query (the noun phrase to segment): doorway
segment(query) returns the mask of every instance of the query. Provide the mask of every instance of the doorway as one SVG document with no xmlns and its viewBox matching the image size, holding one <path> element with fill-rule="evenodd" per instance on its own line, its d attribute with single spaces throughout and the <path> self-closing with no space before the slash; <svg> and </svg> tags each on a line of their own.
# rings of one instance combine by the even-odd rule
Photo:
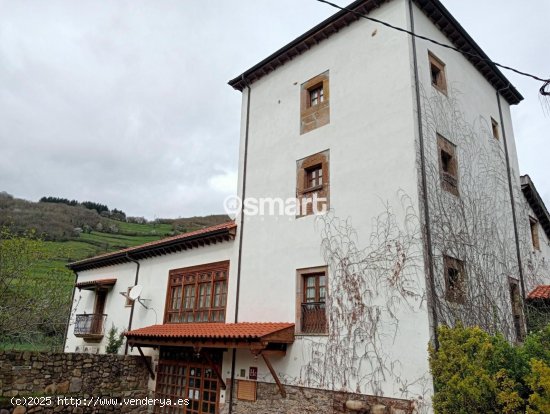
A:
<svg viewBox="0 0 550 414">
<path fill-rule="evenodd" d="M 161 349 L 157 373 L 155 398 L 166 400 L 170 399 L 173 403 L 179 399 L 187 399 L 189 405 L 155 406 L 155 413 L 184 414 L 217 414 L 220 385 L 214 369 L 210 363 L 201 355 L 194 352 L 191 348 Z M 202 351 L 208 352 L 213 364 L 218 365 L 218 373 L 221 366 L 222 355 L 220 351 Z"/>
</svg>

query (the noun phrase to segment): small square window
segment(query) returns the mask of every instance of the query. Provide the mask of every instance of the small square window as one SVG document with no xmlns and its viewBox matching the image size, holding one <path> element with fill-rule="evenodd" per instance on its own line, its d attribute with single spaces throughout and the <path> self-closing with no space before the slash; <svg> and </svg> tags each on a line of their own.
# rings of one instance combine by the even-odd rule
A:
<svg viewBox="0 0 550 414">
<path fill-rule="evenodd" d="M 319 104 L 323 102 L 324 100 L 324 94 L 323 85 L 321 84 L 317 86 L 308 90 L 310 99 L 309 100 L 309 106 L 311 107 Z"/>
<path fill-rule="evenodd" d="M 301 85 L 300 110 L 300 134 L 304 134 L 325 125 L 330 123 L 329 75 L 327 71 L 305 82 Z"/>
<path fill-rule="evenodd" d="M 538 229 L 538 220 L 532 217 L 529 217 L 531 234 L 533 248 L 537 250 L 540 250 L 540 245 Z"/>
<path fill-rule="evenodd" d="M 314 214 L 321 214 L 329 210 L 329 154 L 328 150 L 297 161 L 296 197 L 298 201 L 296 208 L 296 216 L 301 217 Z"/>
<path fill-rule="evenodd" d="M 125 295 L 126 299 L 125 306 L 127 307 L 131 307 L 134 301 L 131 298 L 130 300 L 129 294 L 132 288 L 133 287 L 129 287 L 127 288 L 126 297 Z"/>
<path fill-rule="evenodd" d="M 498 140 L 499 138 L 499 123 L 492 118 L 491 117 L 492 134 L 494 138 Z"/>
<path fill-rule="evenodd" d="M 453 194 L 458 196 L 458 164 L 456 154 L 456 146 L 445 138 L 437 133 L 438 155 L 439 159 L 440 175 L 443 188 Z"/>
<path fill-rule="evenodd" d="M 525 335 L 525 331 L 523 313 L 522 302 L 520 293 L 519 284 L 517 280 L 512 278 L 509 278 L 510 297 L 511 303 L 513 321 L 516 337 L 516 342 L 522 342 Z"/>
<path fill-rule="evenodd" d="M 445 283 L 446 289 L 445 295 L 447 300 L 451 302 L 464 303 L 466 294 L 464 262 L 446 255 L 444 259 Z"/>
<path fill-rule="evenodd" d="M 322 164 L 319 164 L 312 167 L 305 169 L 305 173 L 306 181 L 305 190 L 313 189 L 319 187 L 323 185 L 323 173 Z"/>
<path fill-rule="evenodd" d="M 447 95 L 447 86 L 445 70 L 445 65 L 443 62 L 430 52 L 429 53 L 430 74 L 431 80 L 431 84 L 437 89 Z"/>
</svg>

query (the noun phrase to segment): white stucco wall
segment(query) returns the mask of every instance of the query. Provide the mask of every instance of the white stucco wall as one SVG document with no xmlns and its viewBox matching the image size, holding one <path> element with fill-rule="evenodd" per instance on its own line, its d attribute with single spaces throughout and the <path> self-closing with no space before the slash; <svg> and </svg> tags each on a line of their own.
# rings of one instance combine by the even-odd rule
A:
<svg viewBox="0 0 550 414">
<path fill-rule="evenodd" d="M 385 211 L 386 204 L 392 208 L 400 225 L 405 220 L 400 194 L 408 194 L 412 206 L 418 211 L 414 99 L 411 77 L 409 39 L 394 31 L 366 21 L 358 21 L 251 85 L 251 96 L 246 193 L 246 197 L 279 197 L 284 199 L 296 197 L 296 161 L 324 150 L 330 150 L 330 206 L 336 216 L 343 220 L 350 218 L 361 248 L 365 248 L 374 229 L 373 219 Z M 320 228 L 313 216 L 299 218 L 291 217 L 245 217 L 244 230 L 239 321 L 273 321 L 296 322 L 296 269 L 326 265 L 321 250 Z M 430 335 L 425 303 L 415 302 L 411 308 L 404 306 L 398 311 L 399 328 L 396 337 L 383 337 L 380 344 L 389 354 L 388 366 L 392 361 L 396 364 L 395 374 L 410 381 L 423 377 L 428 372 L 426 349 Z M 302 83 L 328 70 L 330 82 L 330 124 L 300 136 L 300 88 Z M 274 358 L 274 366 L 286 383 L 313 385 L 304 374 L 305 366 L 310 362 L 311 344 L 326 342 L 327 337 L 298 336 L 284 358 Z M 403 27 L 408 26 L 405 2 L 394 1 L 374 11 L 372 16 Z M 259 379 L 272 380 L 262 360 L 256 361 L 243 351 L 237 359 L 237 371 L 252 364 L 259 367 Z M 379 387 L 385 395 L 404 396 L 394 376 Z M 423 263 L 420 259 L 418 278 L 419 289 L 424 291 Z M 240 174 L 242 184 L 244 136 L 244 120 L 242 125 Z M 247 94 L 246 88 L 243 92 L 243 121 L 246 116 Z M 412 250 L 420 251 L 420 238 Z M 355 390 L 355 384 L 347 384 L 348 388 Z M 372 389 L 361 389 L 366 393 L 373 393 Z M 340 388 L 343 384 L 334 384 L 333 388 Z M 234 306 L 229 303 L 228 315 Z"/>
<path fill-rule="evenodd" d="M 146 309 L 137 302 L 134 306 L 132 329 L 163 323 L 165 305 L 169 271 L 175 269 L 222 261 L 230 260 L 235 241 L 229 241 L 183 251 L 140 261 L 140 267 L 138 284 L 143 287 L 141 297 L 150 310 Z M 128 263 L 86 271 L 79 272 L 77 282 L 116 278 L 117 282 L 108 293 L 105 306 L 105 312 L 107 316 L 105 328 L 105 335 L 99 343 L 86 342 L 83 338 L 74 337 L 74 314 L 94 313 L 95 292 L 75 289 L 75 294 L 72 309 L 72 316 L 64 352 L 74 352 L 77 346 L 100 346 L 100 352 L 104 352 L 107 341 L 107 333 L 113 324 L 121 332 L 128 329 L 131 307 L 125 307 L 126 298 L 118 292 L 126 292 L 128 287 L 134 286 L 136 267 L 136 263 Z M 235 266 L 230 262 L 229 271 L 229 284 L 234 278 Z M 144 353 L 152 353 L 151 349 L 144 349 Z M 119 352 L 124 353 L 124 344 Z M 136 350 L 130 353 L 138 354 Z"/>
</svg>

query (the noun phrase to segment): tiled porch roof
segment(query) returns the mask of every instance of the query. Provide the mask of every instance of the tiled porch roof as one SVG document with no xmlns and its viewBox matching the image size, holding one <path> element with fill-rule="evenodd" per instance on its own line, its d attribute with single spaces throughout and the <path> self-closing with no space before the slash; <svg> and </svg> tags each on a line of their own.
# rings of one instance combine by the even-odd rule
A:
<svg viewBox="0 0 550 414">
<path fill-rule="evenodd" d="M 527 299 L 533 300 L 538 299 L 550 299 L 550 285 L 539 285 L 528 294 Z"/>
<path fill-rule="evenodd" d="M 115 278 L 111 278 L 107 279 L 98 279 L 89 281 L 79 282 L 75 284 L 75 287 L 79 289 L 94 289 L 97 287 L 110 287 L 114 285 L 117 281 L 117 279 Z"/>
<path fill-rule="evenodd" d="M 290 328 L 294 328 L 294 323 L 253 323 L 243 322 L 241 323 L 178 323 L 158 325 L 154 325 L 130 331 L 124 334 L 129 338 L 160 338 L 183 339 L 249 339 L 256 340 Z"/>
</svg>

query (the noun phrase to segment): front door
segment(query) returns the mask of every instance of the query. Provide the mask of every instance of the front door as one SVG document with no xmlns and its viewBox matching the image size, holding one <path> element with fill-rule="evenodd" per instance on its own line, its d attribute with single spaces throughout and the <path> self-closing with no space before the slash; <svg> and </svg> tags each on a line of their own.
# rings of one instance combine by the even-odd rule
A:
<svg viewBox="0 0 550 414">
<path fill-rule="evenodd" d="M 171 349 L 162 348 L 158 366 L 155 398 L 174 401 L 181 399 L 188 399 L 190 404 L 179 406 L 162 406 L 158 404 L 155 407 L 155 413 L 185 414 L 218 414 L 219 382 L 213 368 L 201 355 L 197 356 L 191 348 Z M 221 353 L 217 351 L 211 352 L 206 350 L 214 364 L 221 368 Z"/>
</svg>

